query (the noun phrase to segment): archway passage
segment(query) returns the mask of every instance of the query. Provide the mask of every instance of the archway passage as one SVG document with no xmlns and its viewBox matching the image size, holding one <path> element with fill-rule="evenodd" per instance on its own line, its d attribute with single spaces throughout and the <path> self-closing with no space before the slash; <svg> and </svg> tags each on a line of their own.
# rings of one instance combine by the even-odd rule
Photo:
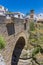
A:
<svg viewBox="0 0 43 65">
<path fill-rule="evenodd" d="M 11 65 L 17 65 L 20 57 L 22 51 L 25 45 L 25 39 L 22 37 L 20 37 L 16 43 L 12 56 Z"/>
</svg>

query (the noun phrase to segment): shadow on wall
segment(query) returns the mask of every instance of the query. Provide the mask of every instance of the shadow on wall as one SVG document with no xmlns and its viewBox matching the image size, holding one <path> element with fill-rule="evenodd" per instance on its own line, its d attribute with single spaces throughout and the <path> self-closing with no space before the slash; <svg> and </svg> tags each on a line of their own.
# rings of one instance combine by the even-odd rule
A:
<svg viewBox="0 0 43 65">
<path fill-rule="evenodd" d="M 20 37 L 17 42 L 16 44 L 13 52 L 11 61 L 11 65 L 18 65 L 18 62 L 22 51 L 25 45 L 25 39 L 22 37 Z"/>
</svg>

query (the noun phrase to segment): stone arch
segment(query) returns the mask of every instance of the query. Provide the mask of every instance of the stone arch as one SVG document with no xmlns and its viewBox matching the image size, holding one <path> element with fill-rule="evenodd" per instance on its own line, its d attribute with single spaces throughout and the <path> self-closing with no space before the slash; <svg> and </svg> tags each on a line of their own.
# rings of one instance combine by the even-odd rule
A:
<svg viewBox="0 0 43 65">
<path fill-rule="evenodd" d="M 16 43 L 15 47 L 13 51 L 11 62 L 11 65 L 17 65 L 20 57 L 22 51 L 24 47 L 26 42 L 24 37 L 22 36 L 20 37 L 19 38 Z"/>
</svg>

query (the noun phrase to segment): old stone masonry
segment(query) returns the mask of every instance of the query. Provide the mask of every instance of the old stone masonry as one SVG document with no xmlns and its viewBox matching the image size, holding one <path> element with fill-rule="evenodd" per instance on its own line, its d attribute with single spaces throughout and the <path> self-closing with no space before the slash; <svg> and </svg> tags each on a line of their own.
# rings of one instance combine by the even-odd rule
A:
<svg viewBox="0 0 43 65">
<path fill-rule="evenodd" d="M 14 17 L 11 17 L 11 19 L 6 19 L 4 16 L 2 21 L 0 21 L 0 35 L 3 36 L 6 42 L 6 47 L 4 49 L 0 51 L 1 55 L 3 56 L 4 59 L 4 61 L 1 61 L 1 58 L 0 58 L 0 65 L 4 64 L 3 65 L 14 65 L 12 63 L 14 63 L 12 60 L 13 60 L 14 57 L 13 57 L 13 55 L 15 51 L 15 54 L 18 56 L 18 58 L 17 58 L 15 63 L 17 65 L 19 60 L 19 57 L 21 55 L 21 52 L 27 42 L 27 38 L 28 38 L 27 30 L 28 30 L 28 20 L 26 24 L 24 19 L 14 18 Z M 17 48 L 19 48 L 20 47 L 20 49 L 18 49 L 18 52 L 16 53 L 16 51 L 15 50 L 17 50 Z M 1 64 L 1 63 L 3 63 Z M 18 54 L 18 55 L 17 54 Z M 15 55 L 14 55 L 15 56 Z M 22 61 L 21 61 L 22 62 Z M 24 63 L 23 63 L 24 64 Z"/>
</svg>

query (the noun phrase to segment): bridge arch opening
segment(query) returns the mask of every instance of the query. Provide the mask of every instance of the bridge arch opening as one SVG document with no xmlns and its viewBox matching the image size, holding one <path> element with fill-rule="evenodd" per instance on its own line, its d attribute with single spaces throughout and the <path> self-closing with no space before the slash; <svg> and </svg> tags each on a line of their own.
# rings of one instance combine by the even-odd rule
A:
<svg viewBox="0 0 43 65">
<path fill-rule="evenodd" d="M 11 65 L 17 65 L 20 57 L 22 51 L 24 47 L 26 42 L 25 41 L 24 37 L 20 37 L 17 41 L 15 47 L 13 51 L 11 62 Z"/>
</svg>

